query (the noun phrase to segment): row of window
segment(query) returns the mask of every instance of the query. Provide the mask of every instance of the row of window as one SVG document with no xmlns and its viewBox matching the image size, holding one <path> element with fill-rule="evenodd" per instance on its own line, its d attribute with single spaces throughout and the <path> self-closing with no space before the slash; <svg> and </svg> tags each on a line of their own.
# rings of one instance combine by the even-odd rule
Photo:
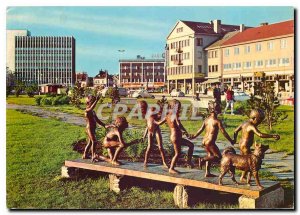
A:
<svg viewBox="0 0 300 215">
<path fill-rule="evenodd" d="M 267 43 L 267 50 L 271 51 L 274 50 L 275 46 L 274 41 L 270 41 L 268 42 Z M 255 51 L 257 52 L 261 52 L 263 49 L 263 44 L 261 43 L 256 43 L 255 46 Z M 280 48 L 283 49 L 287 48 L 287 41 L 286 39 L 282 39 L 281 41 L 280 39 Z M 249 54 L 251 51 L 251 46 L 249 45 L 245 45 L 244 48 L 244 52 L 245 54 Z M 230 48 L 226 48 L 224 51 L 224 56 L 226 57 L 230 56 Z M 240 47 L 234 47 L 234 55 L 239 55 L 240 53 Z"/>
<path fill-rule="evenodd" d="M 190 40 L 188 39 L 184 40 L 178 41 L 177 42 L 173 42 L 169 45 L 171 45 L 171 49 L 176 49 L 178 48 L 190 46 Z M 196 47 L 197 46 L 203 46 L 203 38 L 196 38 Z M 191 38 L 191 39 L 195 39 L 195 38 Z"/>
<path fill-rule="evenodd" d="M 208 70 L 210 72 L 218 72 L 218 65 L 209 65 Z"/>
<path fill-rule="evenodd" d="M 290 64 L 290 62 L 289 58 L 279 58 L 278 60 L 274 59 L 270 59 L 263 61 L 264 60 L 259 60 L 251 62 L 252 61 L 243 62 L 243 68 L 246 69 L 252 68 L 253 66 L 256 68 L 260 68 L 264 66 L 264 62 L 265 64 L 265 66 L 268 67 L 277 66 L 277 62 L 279 66 L 286 66 Z M 231 70 L 229 69 L 237 70 L 241 69 L 242 65 L 241 61 L 236 63 L 232 63 L 226 64 L 223 65 L 224 70 Z"/>
<path fill-rule="evenodd" d="M 192 67 L 191 65 L 187 66 L 181 66 L 168 68 L 167 73 L 169 75 L 185 74 L 189 74 L 193 72 Z M 202 65 L 198 65 L 197 72 L 201 73 L 202 71 Z"/>
<path fill-rule="evenodd" d="M 23 72 L 27 71 L 32 72 L 44 72 L 42 71 L 47 72 L 72 72 L 72 68 L 70 67 L 58 67 L 54 68 L 48 67 L 35 68 L 25 67 L 18 67 L 14 70 L 17 72 Z"/>
<path fill-rule="evenodd" d="M 72 45 L 72 38 L 54 37 L 31 37 L 21 36 L 17 36 L 15 42 L 15 47 L 34 47 L 32 48 L 41 47 L 51 47 L 49 48 L 56 47 L 71 47 Z"/>
<path fill-rule="evenodd" d="M 218 56 L 218 52 L 216 51 L 208 51 L 208 58 L 217 58 Z"/>
<path fill-rule="evenodd" d="M 158 72 L 152 73 L 148 72 L 143 74 L 145 76 L 154 76 L 152 75 L 157 76 L 164 76 L 164 73 L 162 72 Z M 134 72 L 136 73 L 132 73 L 132 76 L 142 76 L 142 74 L 140 73 Z M 123 73 L 122 72 L 122 76 L 130 76 L 130 73 L 125 73 L 127 72 Z"/>
<path fill-rule="evenodd" d="M 127 66 L 122 66 L 121 70 L 122 69 L 123 70 L 127 70 L 134 69 L 138 70 L 142 68 L 141 66 L 131 66 L 133 67 Z M 151 66 L 144 66 L 144 69 L 162 69 L 165 67 L 161 66 L 153 66 L 155 67 Z"/>
<path fill-rule="evenodd" d="M 132 79 L 132 81 L 129 80 L 131 79 L 122 79 L 121 82 L 124 83 L 138 83 L 143 82 L 141 79 Z M 149 82 L 153 82 L 153 81 L 154 80 L 154 82 L 160 82 L 164 82 L 164 80 L 160 78 L 156 78 L 158 79 L 149 79 L 144 80 L 144 82 Z"/>
<path fill-rule="evenodd" d="M 175 55 L 171 55 L 171 61 L 184 60 L 190 59 L 190 53 L 188 52 L 186 53 L 177 54 Z"/>
</svg>

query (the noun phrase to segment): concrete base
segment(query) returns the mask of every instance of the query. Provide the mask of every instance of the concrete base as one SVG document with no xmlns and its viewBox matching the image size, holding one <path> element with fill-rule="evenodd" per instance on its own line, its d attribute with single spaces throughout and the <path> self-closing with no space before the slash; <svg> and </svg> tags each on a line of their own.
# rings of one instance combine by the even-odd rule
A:
<svg viewBox="0 0 300 215">
<path fill-rule="evenodd" d="M 186 208 L 190 207 L 188 206 L 189 200 L 188 192 L 186 186 L 180 185 L 176 185 L 176 187 L 175 187 L 173 196 L 175 205 L 182 209 Z"/>
<path fill-rule="evenodd" d="M 61 171 L 61 176 L 65 178 L 77 179 L 79 176 L 79 169 L 77 168 L 62 166 Z"/>
<path fill-rule="evenodd" d="M 110 190 L 115 192 L 118 193 L 121 191 L 121 180 L 123 177 L 122 175 L 110 174 L 109 173 L 109 178 Z"/>
<path fill-rule="evenodd" d="M 283 205 L 284 203 L 284 192 L 283 188 L 279 187 L 279 188 L 275 190 L 265 194 L 260 197 L 256 198 L 254 198 L 248 197 L 244 195 L 239 198 L 239 208 L 242 209 L 270 209 L 277 208 Z"/>
</svg>

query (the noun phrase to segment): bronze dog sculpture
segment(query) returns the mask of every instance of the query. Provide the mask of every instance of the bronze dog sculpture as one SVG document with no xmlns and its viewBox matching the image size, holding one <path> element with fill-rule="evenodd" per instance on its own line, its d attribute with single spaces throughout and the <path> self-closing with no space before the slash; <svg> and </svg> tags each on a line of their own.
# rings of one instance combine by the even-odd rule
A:
<svg viewBox="0 0 300 215">
<path fill-rule="evenodd" d="M 253 175 L 255 179 L 257 186 L 261 189 L 263 189 L 263 187 L 260 183 L 259 179 L 258 174 L 259 169 L 261 168 L 262 160 L 264 157 L 265 152 L 269 149 L 269 146 L 258 144 L 255 143 L 255 148 L 253 152 L 253 153 L 246 155 L 237 155 L 232 147 L 229 147 L 223 150 L 222 156 L 220 170 L 221 173 L 219 177 L 219 185 L 222 185 L 222 179 L 227 172 L 230 172 L 231 176 L 231 178 L 237 185 L 239 184 L 235 179 L 235 170 L 236 168 L 250 173 L 247 178 L 247 184 L 250 185 L 251 174 L 252 175 Z"/>
</svg>

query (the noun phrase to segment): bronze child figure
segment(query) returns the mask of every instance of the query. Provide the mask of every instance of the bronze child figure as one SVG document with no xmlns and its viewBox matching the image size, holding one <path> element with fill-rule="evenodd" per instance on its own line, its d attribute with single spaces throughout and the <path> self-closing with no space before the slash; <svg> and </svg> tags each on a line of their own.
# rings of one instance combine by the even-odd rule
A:
<svg viewBox="0 0 300 215">
<path fill-rule="evenodd" d="M 263 187 L 260 183 L 259 179 L 258 174 L 259 169 L 261 168 L 262 160 L 264 157 L 265 152 L 269 149 L 269 146 L 267 146 L 259 144 L 259 145 L 255 143 L 255 148 L 253 153 L 245 155 L 239 155 L 235 154 L 235 150 L 231 147 L 233 149 L 225 149 L 222 154 L 221 164 L 220 168 L 219 185 L 222 185 L 222 179 L 227 172 L 230 172 L 231 176 L 231 178 L 238 186 L 238 182 L 235 179 L 235 170 L 236 168 L 240 170 L 242 170 L 247 173 L 248 172 L 247 184 L 250 185 L 251 174 L 252 175 L 253 175 L 255 179 L 257 186 L 261 189 L 263 189 Z"/>
<path fill-rule="evenodd" d="M 181 102 L 175 99 L 171 101 L 170 100 L 168 107 L 168 112 L 165 118 L 157 124 L 159 125 L 163 124 L 166 121 L 170 129 L 170 140 L 174 147 L 174 155 L 171 161 L 171 163 L 169 169 L 169 173 L 174 174 L 179 173 L 175 169 L 176 164 L 181 153 L 181 146 L 187 146 L 188 148 L 187 165 L 192 168 L 194 166 L 192 162 L 192 157 L 194 148 L 194 144 L 188 140 L 182 137 L 184 135 L 189 136 L 187 132 L 181 123 L 180 118 L 179 120 L 179 115 L 181 108 Z"/>
<path fill-rule="evenodd" d="M 118 159 L 119 154 L 124 147 L 125 147 L 125 143 L 123 139 L 123 133 L 126 128 L 128 128 L 128 123 L 125 117 L 117 117 L 115 120 L 114 126 L 110 126 L 114 128 L 108 132 L 105 137 L 103 143 L 103 147 L 107 149 L 109 157 L 109 159 L 103 159 L 114 165 L 120 165 L 120 163 Z"/>
<path fill-rule="evenodd" d="M 236 141 L 239 131 L 242 131 L 242 136 L 239 142 L 240 151 L 241 155 L 247 155 L 251 153 L 250 149 L 253 144 L 254 140 L 254 134 L 262 138 L 274 138 L 275 140 L 279 140 L 280 136 L 276 134 L 265 134 L 260 132 L 257 128 L 259 124 L 263 121 L 265 116 L 264 112 L 260 109 L 253 109 L 250 113 L 250 119 L 239 126 L 236 129 L 234 133 L 234 141 Z M 245 172 L 243 172 L 241 176 L 240 181 L 245 181 Z"/>
<path fill-rule="evenodd" d="M 168 167 L 165 160 L 165 154 L 163 148 L 162 141 L 162 137 L 160 128 L 157 121 L 159 120 L 159 117 L 157 113 L 154 112 L 156 111 L 154 107 L 152 107 L 149 113 L 149 117 L 146 119 L 147 125 L 147 126 L 144 133 L 143 139 L 145 139 L 148 133 L 148 144 L 147 149 L 145 154 L 144 167 L 146 167 L 148 162 L 149 155 L 152 148 L 153 148 L 154 142 L 156 140 L 162 159 L 163 165 L 164 167 L 168 168 Z"/>
<path fill-rule="evenodd" d="M 86 127 L 87 138 L 88 140 L 82 157 L 83 159 L 87 159 L 88 158 L 87 154 L 91 148 L 92 159 L 93 163 L 95 161 L 97 161 L 96 154 L 96 148 L 97 142 L 95 133 L 97 123 L 102 126 L 105 127 L 105 125 L 97 116 L 94 110 L 95 107 L 100 98 L 100 96 L 94 97 L 96 96 L 89 95 L 86 99 L 86 103 L 85 116 L 87 124 Z"/>
<path fill-rule="evenodd" d="M 195 135 L 191 136 L 190 139 L 193 139 L 200 135 L 204 130 L 204 128 L 206 132 L 205 135 L 203 139 L 203 145 L 205 148 L 207 152 L 207 156 L 203 158 L 200 158 L 199 161 L 200 169 L 202 169 L 202 165 L 206 162 L 206 168 L 205 177 L 215 177 L 215 175 L 210 173 L 210 170 L 211 162 L 216 162 L 220 161 L 221 157 L 221 154 L 216 144 L 216 140 L 218 135 L 219 130 L 220 130 L 228 141 L 233 145 L 234 145 L 234 141 L 233 141 L 225 130 L 223 126 L 221 121 L 217 118 L 217 108 L 216 110 L 217 105 L 216 103 L 211 101 L 208 106 L 209 112 L 210 112 L 210 116 L 205 119 L 202 125 Z"/>
</svg>

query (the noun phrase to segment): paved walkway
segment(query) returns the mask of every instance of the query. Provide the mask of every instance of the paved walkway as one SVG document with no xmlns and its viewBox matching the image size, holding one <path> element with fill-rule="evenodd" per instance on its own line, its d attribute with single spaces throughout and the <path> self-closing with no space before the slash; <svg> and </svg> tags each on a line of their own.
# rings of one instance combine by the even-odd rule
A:
<svg viewBox="0 0 300 215">
<path fill-rule="evenodd" d="M 287 179 L 291 180 L 291 183 L 294 184 L 294 155 L 287 155 L 282 152 L 277 153 L 270 153 L 266 154 L 263 163 L 262 168 L 267 169 L 280 179 Z M 72 114 L 60 112 L 55 112 L 40 108 L 36 106 L 23 105 L 7 104 L 7 109 L 14 109 L 29 113 L 44 118 L 53 118 L 72 124 L 81 126 L 85 126 L 86 124 L 84 117 L 77 116 Z M 195 145 L 194 154 L 202 157 L 206 155 L 205 150 L 199 146 L 202 141 L 202 137 L 199 137 L 192 141 Z M 231 144 L 221 141 L 217 141 L 217 144 L 221 152 L 225 148 Z M 169 135 L 168 131 L 164 130 L 162 132 L 163 140 L 169 142 Z M 236 148 L 237 154 L 240 151 Z M 187 150 L 183 148 L 183 151 Z"/>
</svg>

